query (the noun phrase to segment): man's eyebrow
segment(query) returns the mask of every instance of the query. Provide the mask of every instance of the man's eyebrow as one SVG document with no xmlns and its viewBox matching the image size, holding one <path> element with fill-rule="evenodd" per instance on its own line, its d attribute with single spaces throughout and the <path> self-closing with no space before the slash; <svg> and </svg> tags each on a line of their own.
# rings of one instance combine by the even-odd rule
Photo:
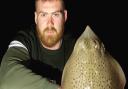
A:
<svg viewBox="0 0 128 89">
<path fill-rule="evenodd" d="M 56 10 L 58 11 L 55 11 L 52 13 L 61 12 L 62 14 L 63 10 Z"/>
<path fill-rule="evenodd" d="M 63 10 L 57 10 L 53 12 L 50 13 L 57 13 L 58 12 L 63 13 L 65 11 Z M 44 11 L 43 11 L 39 11 L 39 13 L 49 13 Z"/>
<path fill-rule="evenodd" d="M 58 10 L 51 13 L 55 14 L 53 13 L 59 13 L 64 14 L 64 10 Z"/>
<path fill-rule="evenodd" d="M 37 13 L 46 13 L 48 12 L 40 11 Z"/>
</svg>

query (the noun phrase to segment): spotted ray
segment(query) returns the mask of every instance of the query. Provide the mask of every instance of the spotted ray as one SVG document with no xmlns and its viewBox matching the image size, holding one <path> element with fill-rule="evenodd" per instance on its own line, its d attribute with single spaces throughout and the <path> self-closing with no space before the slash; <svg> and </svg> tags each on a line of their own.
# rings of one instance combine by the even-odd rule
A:
<svg viewBox="0 0 128 89">
<path fill-rule="evenodd" d="M 109 52 L 105 49 L 105 47 L 103 43 L 99 38 L 92 30 L 88 25 L 85 30 L 77 40 L 72 53 L 70 57 L 65 66 L 63 71 L 61 84 L 63 88 L 64 89 L 124 89 L 126 82 L 125 74 L 124 73 L 120 65 L 116 60 L 115 58 L 111 56 Z"/>
</svg>

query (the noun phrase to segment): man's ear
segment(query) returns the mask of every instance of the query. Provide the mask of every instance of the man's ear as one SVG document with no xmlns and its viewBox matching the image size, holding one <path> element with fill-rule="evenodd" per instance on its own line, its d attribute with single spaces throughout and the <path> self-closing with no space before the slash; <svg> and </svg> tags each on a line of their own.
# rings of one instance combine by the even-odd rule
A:
<svg viewBox="0 0 128 89">
<path fill-rule="evenodd" d="M 67 17 L 67 10 L 64 10 L 64 17 L 66 23 Z"/>
<path fill-rule="evenodd" d="M 35 22 L 37 25 L 37 12 L 36 11 L 34 12 L 35 16 Z"/>
</svg>

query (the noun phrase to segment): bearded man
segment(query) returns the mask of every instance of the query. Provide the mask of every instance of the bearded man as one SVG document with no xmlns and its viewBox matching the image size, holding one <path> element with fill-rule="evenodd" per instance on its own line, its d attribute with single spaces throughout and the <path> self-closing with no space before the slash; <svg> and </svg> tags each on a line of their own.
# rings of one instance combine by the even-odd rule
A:
<svg viewBox="0 0 128 89">
<path fill-rule="evenodd" d="M 20 30 L 16 36 L 10 43 L 7 50 L 2 59 L 0 70 L 0 89 L 60 89 L 61 85 L 60 87 L 61 76 L 64 66 L 72 51 L 74 46 L 75 40 L 68 36 L 64 35 L 64 26 L 67 19 L 67 10 L 65 9 L 64 2 L 63 0 L 35 0 L 35 24 L 34 24 L 28 28 L 23 30 Z"/>
</svg>

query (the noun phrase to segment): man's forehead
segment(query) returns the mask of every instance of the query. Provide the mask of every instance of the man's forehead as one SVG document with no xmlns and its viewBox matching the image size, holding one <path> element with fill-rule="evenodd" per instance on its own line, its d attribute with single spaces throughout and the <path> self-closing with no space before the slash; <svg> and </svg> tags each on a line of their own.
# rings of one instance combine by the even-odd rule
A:
<svg viewBox="0 0 128 89">
<path fill-rule="evenodd" d="M 63 4 L 62 1 L 63 0 L 36 0 L 36 4 L 41 3 L 41 4 L 50 3 L 56 3 Z"/>
<path fill-rule="evenodd" d="M 60 2 L 54 1 L 56 2 L 37 2 L 37 6 L 36 9 L 40 11 L 51 11 L 49 12 L 54 11 L 61 11 L 63 8 Z"/>
<path fill-rule="evenodd" d="M 37 1 L 61 1 L 59 0 L 34 0 Z"/>
</svg>

